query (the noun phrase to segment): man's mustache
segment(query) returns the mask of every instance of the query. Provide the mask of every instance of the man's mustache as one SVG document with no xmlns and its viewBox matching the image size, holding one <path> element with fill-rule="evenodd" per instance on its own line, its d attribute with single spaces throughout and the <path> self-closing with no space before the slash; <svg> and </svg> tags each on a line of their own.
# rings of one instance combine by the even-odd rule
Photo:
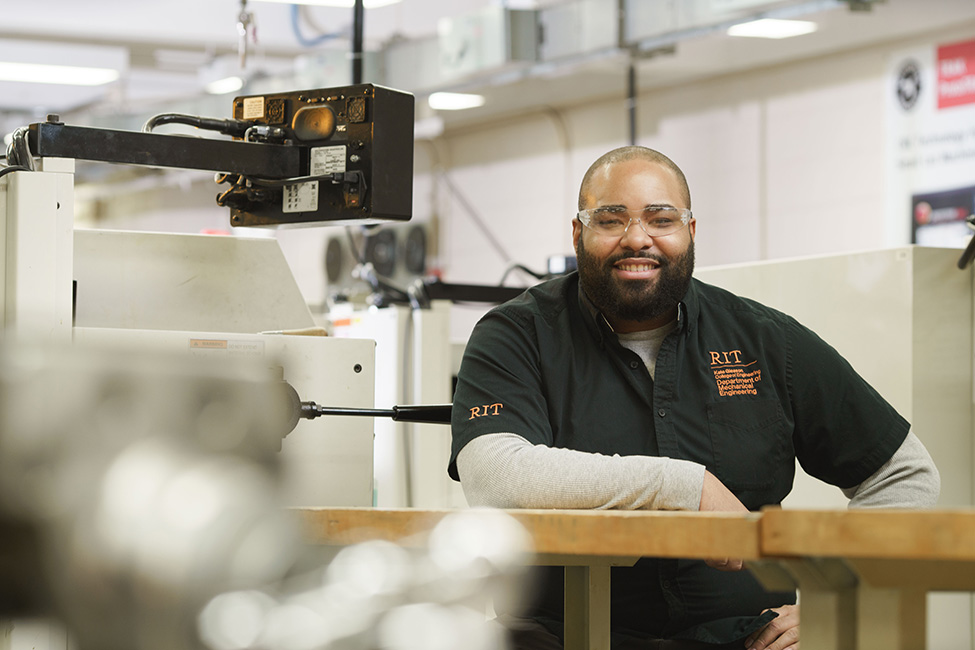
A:
<svg viewBox="0 0 975 650">
<path fill-rule="evenodd" d="M 606 264 L 613 267 L 618 261 L 629 259 L 644 259 L 651 260 L 657 263 L 660 268 L 662 268 L 670 264 L 670 261 L 666 258 L 660 255 L 644 252 L 635 252 L 637 253 L 622 254 L 618 254 L 606 259 Z"/>
</svg>

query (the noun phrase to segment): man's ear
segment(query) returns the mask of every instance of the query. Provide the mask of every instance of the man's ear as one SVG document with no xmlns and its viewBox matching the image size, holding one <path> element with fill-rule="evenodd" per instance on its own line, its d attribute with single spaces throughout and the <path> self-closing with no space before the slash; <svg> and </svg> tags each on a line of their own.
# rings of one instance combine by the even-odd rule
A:
<svg viewBox="0 0 975 650">
<path fill-rule="evenodd" d="M 580 219 L 576 218 L 572 220 L 572 238 L 574 251 L 578 249 L 579 237 L 581 237 L 583 225 L 579 220 Z"/>
<path fill-rule="evenodd" d="M 692 241 L 694 241 L 696 236 L 696 219 L 692 218 L 689 223 L 688 227 L 690 235 Z"/>
</svg>

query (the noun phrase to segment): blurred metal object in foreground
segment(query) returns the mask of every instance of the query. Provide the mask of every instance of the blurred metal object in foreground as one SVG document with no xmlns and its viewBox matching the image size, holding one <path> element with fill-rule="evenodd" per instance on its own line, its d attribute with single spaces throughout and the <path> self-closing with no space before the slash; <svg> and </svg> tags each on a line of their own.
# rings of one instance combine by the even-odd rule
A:
<svg viewBox="0 0 975 650">
<path fill-rule="evenodd" d="M 0 531 L 0 603 L 13 615 L 53 615 L 63 620 L 80 648 L 146 650 L 200 647 L 195 630 L 196 614 L 217 592 L 275 582 L 287 573 L 299 548 L 295 528 L 278 500 L 280 403 L 262 366 L 205 362 L 182 356 L 136 354 L 103 347 L 72 346 L 37 348 L 22 346 L 0 350 Z"/>
<path fill-rule="evenodd" d="M 368 541 L 343 548 L 325 569 L 303 577 L 302 586 L 282 594 L 259 590 L 228 592 L 215 597 L 205 608 L 200 618 L 201 636 L 212 650 L 495 650 L 507 648 L 503 628 L 486 620 L 485 611 L 493 604 L 499 611 L 520 612 L 526 592 L 526 568 L 531 562 L 530 537 L 522 525 L 501 511 L 475 509 L 455 511 L 441 520 L 422 543 L 401 546 L 385 540 Z"/>
<path fill-rule="evenodd" d="M 284 650 L 504 648 L 504 640 L 483 614 L 492 601 L 511 603 L 521 594 L 529 542 L 521 525 L 500 512 L 461 511 L 440 522 L 420 552 L 377 541 L 347 547 L 328 563 L 300 543 L 297 525 L 280 500 L 282 469 L 278 448 L 293 405 L 282 396 L 280 379 L 262 361 L 205 359 L 75 342 L 72 346 L 0 347 L 0 617 L 53 617 L 63 622 L 74 645 L 81 650 Z"/>
</svg>

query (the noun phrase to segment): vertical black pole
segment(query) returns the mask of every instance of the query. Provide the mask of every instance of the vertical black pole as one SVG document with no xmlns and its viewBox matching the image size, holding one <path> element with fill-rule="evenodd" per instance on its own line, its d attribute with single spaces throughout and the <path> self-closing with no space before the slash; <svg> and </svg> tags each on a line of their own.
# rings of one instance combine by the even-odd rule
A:
<svg viewBox="0 0 975 650">
<path fill-rule="evenodd" d="M 628 65 L 626 106 L 628 114 L 629 132 L 629 145 L 636 145 L 637 129 L 637 75 L 635 57 L 631 54 Z"/>
<path fill-rule="evenodd" d="M 617 46 L 622 53 L 628 54 L 627 82 L 626 97 L 624 105 L 627 113 L 629 144 L 636 145 L 637 121 L 637 87 L 636 48 L 628 44 L 626 34 L 627 0 L 617 0 Z"/>
<path fill-rule="evenodd" d="M 364 10 L 363 0 L 355 0 L 353 10 L 352 68 L 352 84 L 359 84 L 363 82 L 362 75 L 363 54 Z"/>
</svg>

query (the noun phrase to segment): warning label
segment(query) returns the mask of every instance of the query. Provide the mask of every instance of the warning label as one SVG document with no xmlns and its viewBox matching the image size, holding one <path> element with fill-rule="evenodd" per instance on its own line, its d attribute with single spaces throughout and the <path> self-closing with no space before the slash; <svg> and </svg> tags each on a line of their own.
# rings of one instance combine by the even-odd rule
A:
<svg viewBox="0 0 975 650">
<path fill-rule="evenodd" d="M 319 176 L 336 173 L 341 173 L 346 171 L 346 147 L 342 145 L 312 148 L 310 159 L 310 171 L 312 176 Z"/>
<path fill-rule="evenodd" d="M 282 211 L 285 213 L 314 212 L 318 211 L 319 199 L 319 181 L 312 181 L 303 183 L 290 185 L 285 185 L 282 197 Z"/>
</svg>

